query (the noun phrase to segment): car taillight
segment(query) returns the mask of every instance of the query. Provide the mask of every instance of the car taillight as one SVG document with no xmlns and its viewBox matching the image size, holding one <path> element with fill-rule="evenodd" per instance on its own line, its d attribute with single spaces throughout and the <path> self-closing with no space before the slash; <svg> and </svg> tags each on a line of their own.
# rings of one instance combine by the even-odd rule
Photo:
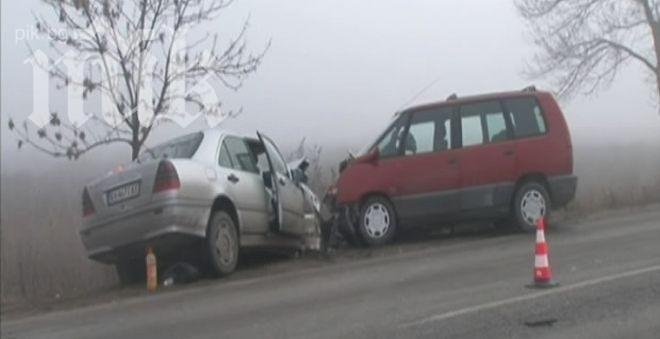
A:
<svg viewBox="0 0 660 339">
<path fill-rule="evenodd" d="M 167 161 L 162 161 L 159 165 L 157 172 L 155 181 L 153 189 L 153 193 L 163 192 L 163 191 L 179 189 L 181 185 L 179 179 L 177 172 L 174 166 L 171 162 Z"/>
<path fill-rule="evenodd" d="M 95 214 L 95 210 L 94 206 L 87 189 L 85 188 L 83 192 L 82 199 L 83 212 L 83 216 L 86 217 Z"/>
</svg>

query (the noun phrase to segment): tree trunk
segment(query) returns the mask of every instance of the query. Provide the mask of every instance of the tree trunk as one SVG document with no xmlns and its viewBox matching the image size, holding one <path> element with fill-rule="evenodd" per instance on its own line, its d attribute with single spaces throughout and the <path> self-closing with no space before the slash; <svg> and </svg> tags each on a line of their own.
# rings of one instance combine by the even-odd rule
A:
<svg viewBox="0 0 660 339">
<path fill-rule="evenodd" d="M 660 21 L 659 23 L 660 18 L 655 17 L 651 8 L 651 3 L 647 0 L 641 0 L 640 2 L 644 10 L 645 16 L 649 26 L 651 30 L 654 47 L 655 57 L 656 61 L 655 66 L 656 88 L 658 92 L 658 96 L 657 100 L 660 104 Z"/>
<path fill-rule="evenodd" d="M 656 86 L 658 93 L 658 102 L 660 102 L 660 27 L 658 27 L 658 23 L 654 22 L 652 25 L 652 32 L 653 38 L 654 48 L 656 59 L 655 75 L 656 79 Z"/>
<path fill-rule="evenodd" d="M 138 158 L 140 149 L 136 144 L 133 144 L 132 147 L 132 161 L 134 161 Z"/>
<path fill-rule="evenodd" d="M 132 121 L 132 139 L 131 143 L 132 151 L 132 161 L 134 161 L 138 158 L 141 146 L 139 137 L 140 127 L 140 123 L 138 117 L 137 111 L 137 107 L 133 107 L 133 113 L 131 117 Z"/>
<path fill-rule="evenodd" d="M 656 71 L 656 87 L 658 92 L 658 96 L 657 101 L 660 105 L 660 72 Z M 658 113 L 660 114 L 660 106 L 659 104 L 659 109 Z"/>
</svg>

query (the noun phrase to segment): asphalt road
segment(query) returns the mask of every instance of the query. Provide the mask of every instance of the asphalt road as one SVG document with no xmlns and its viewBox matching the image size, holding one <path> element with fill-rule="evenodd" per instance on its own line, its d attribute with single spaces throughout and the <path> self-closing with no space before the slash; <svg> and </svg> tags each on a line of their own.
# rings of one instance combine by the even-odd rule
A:
<svg viewBox="0 0 660 339">
<path fill-rule="evenodd" d="M 529 234 L 503 234 L 486 229 L 450 237 L 434 236 L 432 240 L 401 244 L 369 252 L 369 257 L 295 269 L 242 279 L 219 280 L 195 285 L 167 293 L 129 298 L 116 302 L 2 322 L 2 338 L 130 338 L 340 338 L 426 337 L 513 338 L 517 337 L 660 338 L 660 205 L 642 211 L 613 214 L 593 221 L 556 223 L 547 236 L 550 246 L 550 262 L 560 287 L 541 290 L 526 288 L 532 277 L 534 236 Z"/>
</svg>

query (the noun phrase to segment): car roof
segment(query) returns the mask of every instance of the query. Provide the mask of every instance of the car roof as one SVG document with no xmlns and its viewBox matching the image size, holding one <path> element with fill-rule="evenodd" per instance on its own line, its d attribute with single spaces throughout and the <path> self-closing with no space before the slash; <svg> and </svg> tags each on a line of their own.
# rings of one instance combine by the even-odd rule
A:
<svg viewBox="0 0 660 339">
<path fill-rule="evenodd" d="M 516 91 L 496 92 L 459 97 L 454 94 L 444 101 L 436 101 L 413 106 L 405 109 L 400 113 L 414 111 L 438 107 L 470 103 L 487 100 L 512 98 L 521 97 L 528 97 L 530 96 L 537 97 L 541 95 L 552 95 L 548 92 L 544 91 L 538 91 L 532 88 L 528 88 L 521 91 Z"/>
<path fill-rule="evenodd" d="M 211 128 L 202 131 L 206 137 L 215 138 L 213 139 L 218 139 L 225 136 L 231 136 L 248 139 L 257 140 L 256 130 L 253 134 L 239 132 L 224 128 Z"/>
</svg>

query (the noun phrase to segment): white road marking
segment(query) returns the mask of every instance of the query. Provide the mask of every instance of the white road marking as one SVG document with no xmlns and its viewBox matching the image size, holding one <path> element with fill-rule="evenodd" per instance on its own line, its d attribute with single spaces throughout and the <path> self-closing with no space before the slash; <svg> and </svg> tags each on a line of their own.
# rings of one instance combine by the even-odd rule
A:
<svg viewBox="0 0 660 339">
<path fill-rule="evenodd" d="M 408 328 L 422 325 L 433 322 L 437 322 L 464 315 L 525 301 L 527 301 L 551 295 L 570 291 L 620 279 L 639 275 L 656 271 L 660 271 L 660 265 L 653 266 L 589 280 L 570 285 L 562 286 L 547 290 L 511 298 L 473 306 L 444 313 L 434 315 L 400 325 L 399 328 Z"/>
</svg>

